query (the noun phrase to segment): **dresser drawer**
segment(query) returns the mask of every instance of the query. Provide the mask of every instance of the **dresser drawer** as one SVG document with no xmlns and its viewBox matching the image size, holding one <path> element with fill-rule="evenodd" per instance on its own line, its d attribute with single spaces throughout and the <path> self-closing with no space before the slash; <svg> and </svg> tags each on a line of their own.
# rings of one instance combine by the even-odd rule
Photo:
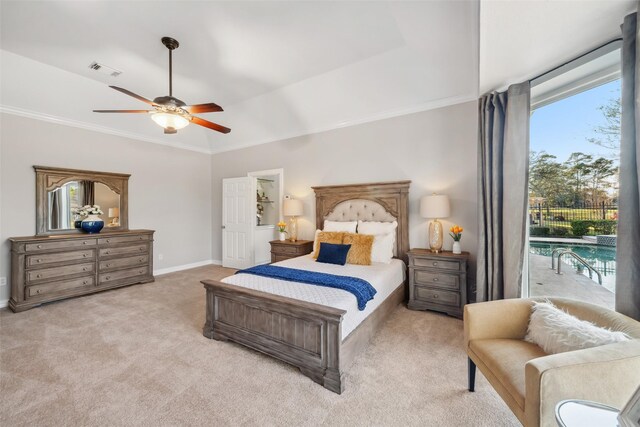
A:
<svg viewBox="0 0 640 427">
<path fill-rule="evenodd" d="M 30 255 L 26 256 L 26 268 L 35 267 L 47 265 L 81 260 L 92 260 L 95 256 L 95 249 L 89 250 L 52 253 Z"/>
<path fill-rule="evenodd" d="M 458 271 L 462 271 L 461 263 L 457 261 L 447 260 L 428 258 L 422 258 L 414 257 L 413 260 L 413 265 L 417 267 L 426 267 L 439 269 L 446 270 Z"/>
<path fill-rule="evenodd" d="M 411 268 L 410 270 L 413 275 L 413 279 L 415 284 L 439 287 L 441 288 L 450 289 L 457 291 L 459 289 L 460 277 L 456 274 L 436 273 L 434 272 Z"/>
<path fill-rule="evenodd" d="M 26 289 L 26 294 L 27 298 L 39 297 L 40 296 L 45 297 L 57 293 L 64 293 L 76 289 L 91 287 L 95 286 L 95 279 L 93 275 L 79 278 L 36 285 L 28 286 Z"/>
<path fill-rule="evenodd" d="M 291 255 L 295 255 L 301 252 L 302 248 L 298 246 L 282 245 L 274 245 L 273 252 L 278 253 L 276 254 Z"/>
<path fill-rule="evenodd" d="M 120 258 L 102 261 L 99 264 L 99 271 L 107 271 L 120 268 L 140 266 L 146 266 L 149 260 L 149 255 L 141 255 L 132 257 Z"/>
<path fill-rule="evenodd" d="M 136 245 L 120 247 L 106 248 L 99 250 L 99 257 L 124 256 L 128 256 L 136 254 L 146 254 L 149 250 L 149 244 L 139 244 L 141 245 Z"/>
<path fill-rule="evenodd" d="M 119 280 L 136 277 L 142 276 L 148 274 L 148 268 L 148 266 L 141 267 L 102 273 L 99 277 L 99 283 L 102 285 L 108 284 Z"/>
<path fill-rule="evenodd" d="M 32 243 L 27 243 L 25 246 L 25 251 L 29 252 L 45 250 L 73 248 L 79 248 L 95 246 L 97 243 L 97 239 L 93 238 L 88 238 L 79 240 L 77 239 L 72 240 L 56 241 L 52 241 Z"/>
<path fill-rule="evenodd" d="M 95 271 L 95 263 L 82 263 L 84 264 L 79 264 L 56 267 L 27 271 L 27 282 L 32 282 L 45 280 L 60 277 L 84 273 L 90 273 Z"/>
<path fill-rule="evenodd" d="M 455 307 L 460 307 L 460 293 L 416 286 L 415 289 L 415 300 L 422 301 L 441 305 L 445 305 Z"/>
<path fill-rule="evenodd" d="M 130 236 L 125 236 L 103 237 L 98 239 L 99 245 L 110 244 L 131 243 L 143 241 L 149 241 L 150 235 L 146 234 L 142 235 Z"/>
</svg>

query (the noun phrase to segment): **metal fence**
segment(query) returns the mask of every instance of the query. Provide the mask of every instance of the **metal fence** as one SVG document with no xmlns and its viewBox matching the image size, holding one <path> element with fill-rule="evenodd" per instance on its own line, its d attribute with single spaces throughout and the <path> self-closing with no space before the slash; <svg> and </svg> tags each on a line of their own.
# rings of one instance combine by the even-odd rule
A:
<svg viewBox="0 0 640 427">
<path fill-rule="evenodd" d="M 531 226 L 567 228 L 571 226 L 571 221 L 580 220 L 612 220 L 617 221 L 618 217 L 618 208 L 616 204 L 603 202 L 597 203 L 587 203 L 589 202 L 568 206 L 552 205 L 544 203 L 534 203 L 529 205 L 529 220 Z"/>
</svg>

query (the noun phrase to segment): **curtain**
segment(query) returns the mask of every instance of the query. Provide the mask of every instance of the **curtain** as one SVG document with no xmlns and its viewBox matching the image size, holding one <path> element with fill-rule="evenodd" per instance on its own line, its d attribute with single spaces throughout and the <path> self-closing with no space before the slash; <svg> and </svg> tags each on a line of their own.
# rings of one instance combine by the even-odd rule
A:
<svg viewBox="0 0 640 427">
<path fill-rule="evenodd" d="M 476 302 L 510 298 L 517 298 L 522 295 L 523 269 L 526 247 L 528 184 L 530 91 L 529 82 L 519 84 L 510 86 L 507 92 L 499 93 L 495 92 L 484 96 L 479 100 L 478 196 L 479 210 L 479 235 L 476 280 Z"/>
<path fill-rule="evenodd" d="M 638 40 L 637 13 L 626 16 L 622 27 L 623 39 L 622 56 L 621 133 L 619 184 L 619 219 L 617 229 L 616 272 L 616 287 L 615 306 L 617 311 L 640 321 L 640 159 L 640 144 L 638 139 L 640 122 L 640 107 L 639 103 L 640 89 L 639 75 L 640 71 L 640 60 Z"/>
<path fill-rule="evenodd" d="M 82 185 L 83 205 L 95 205 L 95 184 L 93 181 L 85 180 L 82 181 Z"/>
<path fill-rule="evenodd" d="M 62 228 L 60 222 L 62 214 L 61 210 L 60 201 L 59 199 L 61 190 L 59 189 L 52 192 L 50 198 L 50 207 L 51 211 L 50 216 L 50 229 L 55 230 L 53 229 L 58 229 Z"/>
</svg>

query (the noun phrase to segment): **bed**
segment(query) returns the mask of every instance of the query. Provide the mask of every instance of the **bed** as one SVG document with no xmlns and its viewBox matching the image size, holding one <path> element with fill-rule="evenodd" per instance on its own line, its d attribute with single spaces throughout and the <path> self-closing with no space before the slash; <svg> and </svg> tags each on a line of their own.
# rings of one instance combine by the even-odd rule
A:
<svg viewBox="0 0 640 427">
<path fill-rule="evenodd" d="M 365 347 L 390 314 L 406 297 L 406 259 L 409 248 L 408 235 L 408 193 L 410 181 L 335 186 L 313 187 L 316 197 L 316 227 L 322 229 L 325 220 L 340 221 L 397 221 L 393 261 L 389 264 L 375 263 L 370 266 L 319 266 L 309 255 L 276 263 L 285 267 L 327 272 L 334 274 L 359 276 L 370 282 L 378 292 L 363 311 L 354 310 L 355 298 L 345 297 L 345 291 L 316 286 L 298 284 L 243 274 L 229 277 L 220 281 L 206 280 L 202 281 L 206 290 L 206 320 L 203 329 L 204 336 L 218 340 L 230 340 L 284 361 L 299 368 L 302 373 L 329 390 L 339 394 L 344 390 L 343 375 L 354 359 Z"/>
</svg>

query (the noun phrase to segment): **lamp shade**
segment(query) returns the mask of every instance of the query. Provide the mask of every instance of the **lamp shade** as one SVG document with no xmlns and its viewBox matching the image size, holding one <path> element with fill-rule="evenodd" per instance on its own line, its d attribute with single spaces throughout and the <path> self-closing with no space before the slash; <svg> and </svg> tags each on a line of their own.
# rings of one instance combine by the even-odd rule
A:
<svg viewBox="0 0 640 427">
<path fill-rule="evenodd" d="M 433 194 L 433 195 L 422 197 L 420 204 L 420 215 L 424 218 L 447 218 L 450 214 L 450 205 L 449 200 L 447 195 L 441 195 Z"/>
<path fill-rule="evenodd" d="M 119 208 L 115 207 L 116 208 L 109 208 L 108 212 L 108 216 L 111 218 L 119 217 Z"/>
<path fill-rule="evenodd" d="M 301 200 L 289 199 L 285 200 L 284 201 L 283 215 L 287 216 L 299 216 L 303 214 L 303 204 Z"/>
</svg>

